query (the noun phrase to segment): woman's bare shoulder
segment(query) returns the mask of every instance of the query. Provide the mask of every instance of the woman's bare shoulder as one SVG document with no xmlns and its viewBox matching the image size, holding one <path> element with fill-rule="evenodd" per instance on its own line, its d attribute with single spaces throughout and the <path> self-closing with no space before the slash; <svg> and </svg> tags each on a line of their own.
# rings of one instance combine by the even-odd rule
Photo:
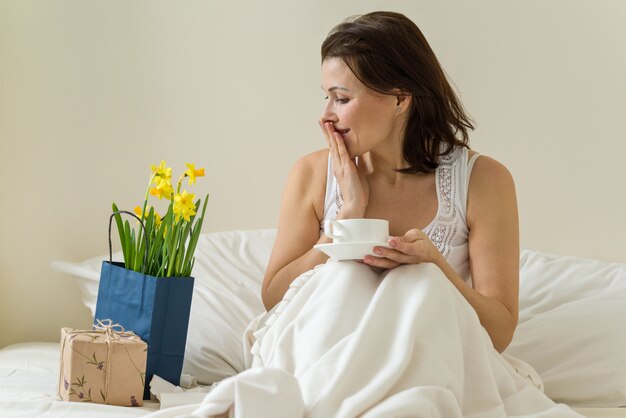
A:
<svg viewBox="0 0 626 418">
<path fill-rule="evenodd" d="M 510 172 L 505 165 L 493 158 L 484 154 L 480 154 L 480 157 L 476 159 L 470 176 L 470 189 L 472 181 L 476 184 L 481 184 L 485 182 L 492 185 L 495 183 L 500 182 L 509 183 L 513 181 L 513 178 Z M 468 156 L 470 158 L 477 153 L 470 149 Z"/>
<path fill-rule="evenodd" d="M 326 187 L 328 167 L 328 157 L 329 153 L 328 149 L 322 149 L 300 157 L 295 163 L 290 171 L 287 190 L 302 202 L 308 202 L 314 209 L 315 214 L 318 218 L 323 217 L 324 201 L 326 191 Z"/>
<path fill-rule="evenodd" d="M 328 157 L 329 151 L 326 149 L 322 149 L 298 158 L 293 165 L 289 174 L 290 179 L 294 180 L 302 186 L 306 184 L 315 186 L 319 183 L 326 184 L 326 177 L 328 162 Z"/>
<path fill-rule="evenodd" d="M 327 167 L 329 151 L 328 149 L 321 149 L 305 155 L 299 158 L 294 165 L 294 169 L 296 167 L 300 169 L 305 170 L 320 171 L 321 168 L 325 168 Z"/>
<path fill-rule="evenodd" d="M 471 222 L 476 216 L 490 212 L 492 210 L 500 210 L 503 206 L 510 208 L 516 207 L 516 196 L 514 180 L 512 175 L 505 165 L 493 158 L 483 154 L 475 161 L 470 177 L 468 195 L 468 221 Z"/>
</svg>

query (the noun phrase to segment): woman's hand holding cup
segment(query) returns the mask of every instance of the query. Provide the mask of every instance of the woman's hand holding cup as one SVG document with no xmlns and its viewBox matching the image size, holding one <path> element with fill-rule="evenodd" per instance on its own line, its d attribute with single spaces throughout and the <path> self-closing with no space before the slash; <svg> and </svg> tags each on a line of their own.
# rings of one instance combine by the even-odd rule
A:
<svg viewBox="0 0 626 418">
<path fill-rule="evenodd" d="M 385 269 L 391 269 L 403 264 L 417 264 L 425 262 L 430 262 L 439 265 L 443 259 L 442 255 L 432 242 L 426 233 L 419 229 L 411 229 L 402 236 L 390 237 L 388 243 L 391 248 L 380 247 L 378 246 L 374 248 L 374 253 L 378 256 L 366 256 L 363 261 L 370 266 Z"/>
</svg>

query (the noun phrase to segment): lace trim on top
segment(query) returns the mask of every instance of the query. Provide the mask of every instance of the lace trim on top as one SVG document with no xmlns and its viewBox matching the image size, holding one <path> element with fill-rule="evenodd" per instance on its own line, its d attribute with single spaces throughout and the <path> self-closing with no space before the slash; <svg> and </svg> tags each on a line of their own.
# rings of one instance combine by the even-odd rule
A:
<svg viewBox="0 0 626 418">
<path fill-rule="evenodd" d="M 458 213 L 456 205 L 455 206 L 458 178 L 458 171 L 454 168 L 454 163 L 458 154 L 455 152 L 441 157 L 439 164 L 435 171 L 435 175 L 438 204 L 438 209 L 434 219 L 423 231 L 427 234 L 433 243 L 446 259 L 452 250 L 452 241 L 457 232 L 457 223 L 455 219 Z"/>
<path fill-rule="evenodd" d="M 343 197 L 339 189 L 338 184 L 335 180 L 334 185 L 334 192 L 336 209 L 335 216 L 338 214 L 341 209 L 343 205 Z"/>
</svg>

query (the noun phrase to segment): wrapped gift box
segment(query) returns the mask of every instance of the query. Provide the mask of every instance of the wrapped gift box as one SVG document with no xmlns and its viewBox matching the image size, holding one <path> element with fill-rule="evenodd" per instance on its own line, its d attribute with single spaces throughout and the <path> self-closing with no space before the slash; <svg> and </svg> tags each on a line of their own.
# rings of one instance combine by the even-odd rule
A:
<svg viewBox="0 0 626 418">
<path fill-rule="evenodd" d="M 123 406 L 142 406 L 145 378 L 147 351 L 147 344 L 133 333 L 117 329 L 109 323 L 97 329 L 87 331 L 61 328 L 61 362 L 59 382 L 59 396 L 63 401 L 91 402 Z"/>
</svg>

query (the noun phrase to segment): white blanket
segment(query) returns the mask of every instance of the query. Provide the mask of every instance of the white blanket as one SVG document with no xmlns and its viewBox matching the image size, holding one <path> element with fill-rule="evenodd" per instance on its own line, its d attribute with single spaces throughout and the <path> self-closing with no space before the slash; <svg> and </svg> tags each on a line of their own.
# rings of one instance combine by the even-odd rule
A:
<svg viewBox="0 0 626 418">
<path fill-rule="evenodd" d="M 566 406 L 555 404 L 496 351 L 473 309 L 437 267 L 430 264 L 402 266 L 379 275 L 366 265 L 354 262 L 330 262 L 304 274 L 294 281 L 283 299 L 260 328 L 258 318 L 249 328 L 247 335 L 251 369 L 224 381 L 198 405 L 160 411 L 150 417 L 199 416 L 205 417 L 229 411 L 231 417 L 277 418 L 382 417 L 532 417 L 581 417 Z"/>
</svg>

